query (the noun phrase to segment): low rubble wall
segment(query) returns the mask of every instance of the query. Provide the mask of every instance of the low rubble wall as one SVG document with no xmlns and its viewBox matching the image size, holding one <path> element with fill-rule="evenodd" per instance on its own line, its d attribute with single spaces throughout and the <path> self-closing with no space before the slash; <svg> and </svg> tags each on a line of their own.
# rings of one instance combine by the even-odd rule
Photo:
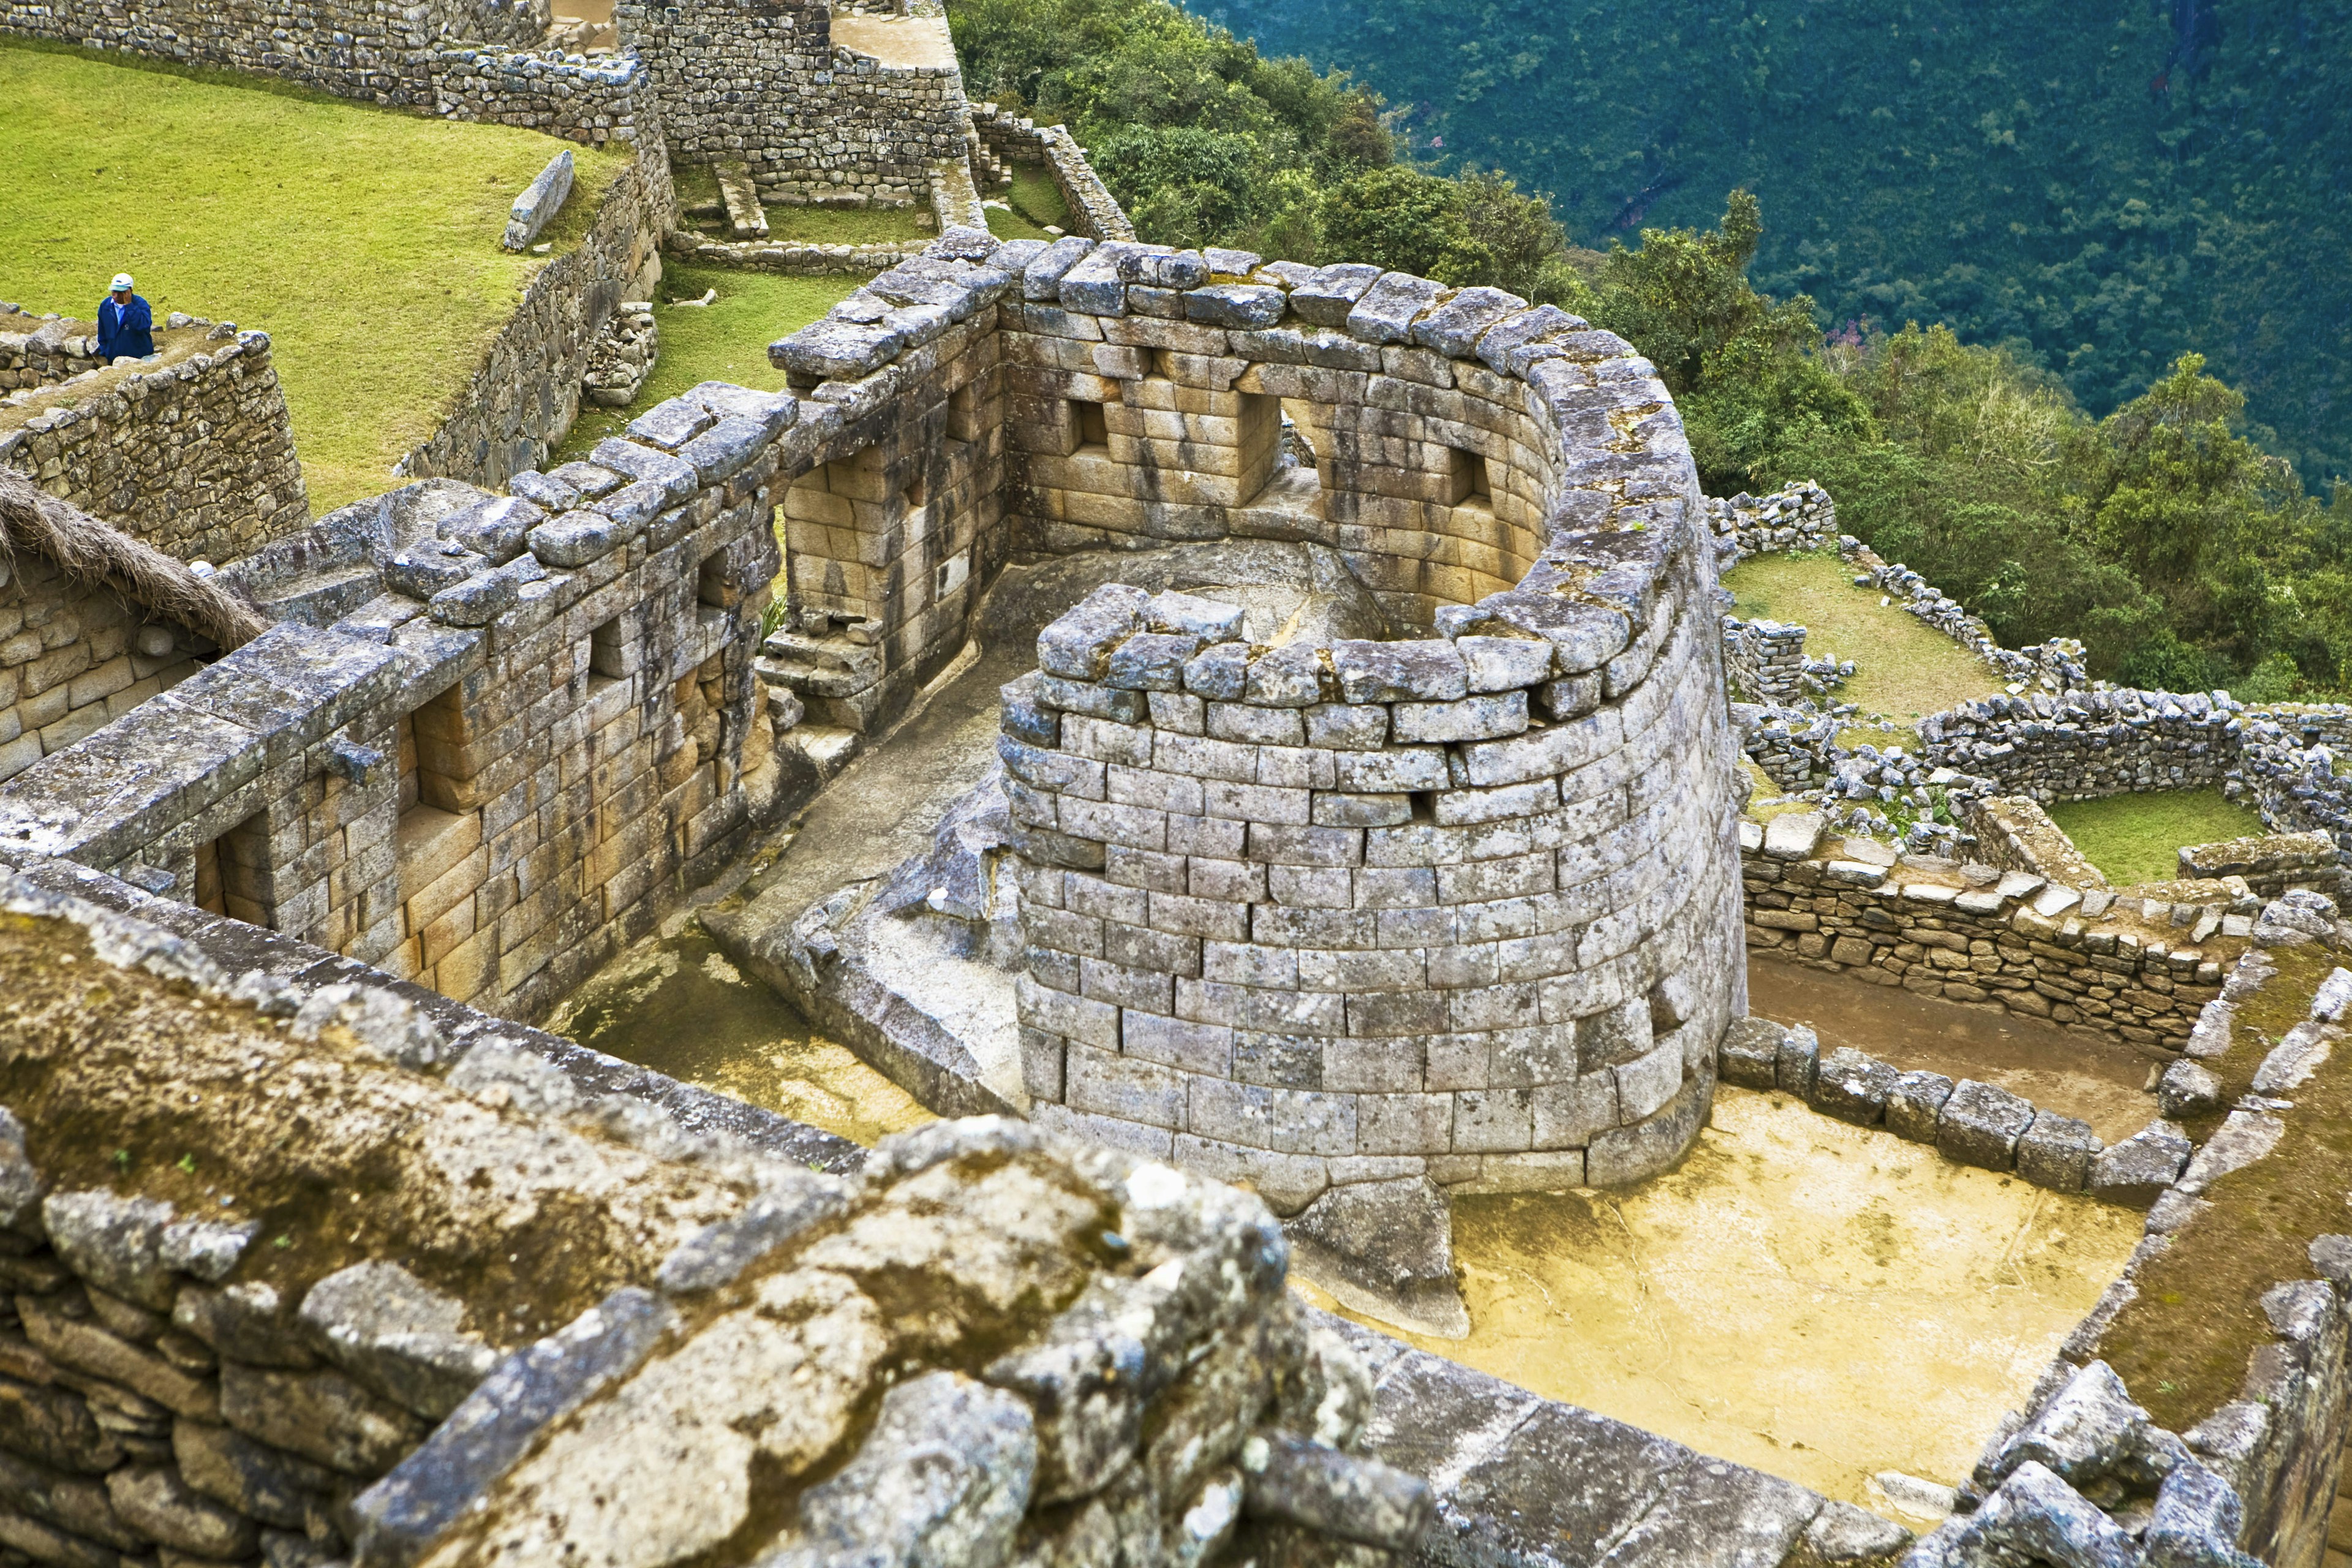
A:
<svg viewBox="0 0 2352 1568">
<path fill-rule="evenodd" d="M 2216 993 L 2224 966 L 2242 950 L 2258 904 L 2243 884 L 2211 883 L 2168 889 L 2197 897 L 2160 900 L 2063 886 L 2032 873 L 1980 868 L 1975 878 L 1955 862 L 1895 855 L 1871 840 L 1822 841 L 1819 815 L 1802 814 L 1741 826 L 1748 948 L 1929 996 L 1989 1005 L 2068 1026 L 2089 1027 L 2142 1047 L 2177 1053 L 2185 1045 L 2199 1009 Z"/>
<path fill-rule="evenodd" d="M 225 563 L 307 523 L 309 501 L 268 333 L 221 327 L 174 315 L 165 334 L 200 334 L 208 346 L 154 366 L 110 373 L 69 358 L 23 371 L 55 383 L 39 414 L 0 436 L 0 464 L 32 478 L 42 488 L 182 561 Z"/>
</svg>

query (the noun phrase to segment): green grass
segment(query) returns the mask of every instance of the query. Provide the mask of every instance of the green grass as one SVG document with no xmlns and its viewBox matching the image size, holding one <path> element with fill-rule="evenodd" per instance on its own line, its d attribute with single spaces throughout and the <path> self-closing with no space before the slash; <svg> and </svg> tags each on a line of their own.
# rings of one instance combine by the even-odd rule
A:
<svg viewBox="0 0 2352 1568">
<path fill-rule="evenodd" d="M 584 408 L 554 461 L 583 457 L 597 441 L 615 433 L 646 408 L 707 380 L 720 380 L 762 390 L 783 390 L 784 374 L 769 364 L 765 349 L 771 342 L 816 320 L 864 281 L 855 277 L 797 278 L 761 272 L 698 268 L 667 263 L 654 308 L 660 338 L 656 365 L 627 409 Z M 671 306 L 667 300 L 698 298 L 714 287 L 719 297 L 707 308 Z"/>
<path fill-rule="evenodd" d="M 931 217 L 927 206 L 852 208 L 769 205 L 763 205 L 772 242 L 855 245 L 927 241 L 936 237 L 936 221 L 924 222 Z"/>
<path fill-rule="evenodd" d="M 1013 164 L 1011 186 L 992 194 L 991 199 L 1007 201 L 1010 209 L 988 208 L 990 232 L 1003 240 L 1028 238 L 1052 239 L 1045 227 L 1050 225 L 1068 233 L 1073 226 L 1067 205 L 1049 170 L 1040 165 Z"/>
<path fill-rule="evenodd" d="M 578 184 L 549 238 L 559 255 L 578 242 L 599 199 L 627 158 L 513 128 L 435 121 L 268 84 L 241 84 L 215 73 L 142 69 L 71 51 L 0 44 L 0 146 L 9 147 L 0 231 L 9 295 L 28 309 L 89 317 L 115 270 L 132 271 L 158 318 L 176 309 L 269 331 L 315 513 L 388 487 L 390 465 L 436 429 L 533 278 L 553 257 L 510 256 L 498 247 L 510 201 L 559 149 L 572 149 Z"/>
<path fill-rule="evenodd" d="M 1806 656 L 1853 660 L 1857 671 L 1830 699 L 1855 702 L 1867 714 L 1881 715 L 1905 724 L 2001 689 L 1999 676 L 1974 654 L 1895 605 L 1880 605 L 1880 592 L 1853 585 L 1853 571 L 1833 555 L 1771 554 L 1747 559 L 1723 576 L 1723 584 L 1735 596 L 1734 614 L 1743 619 L 1771 619 L 1807 626 Z M 1854 731 L 1843 743 L 1865 741 L 1883 746 L 1895 738 L 1874 731 Z"/>
<path fill-rule="evenodd" d="M 2177 851 L 2180 847 L 2221 842 L 2266 831 L 2255 812 L 2226 799 L 2215 787 L 2179 791 L 2120 795 L 2050 805 L 2048 814 L 2115 887 L 2172 880 L 2179 875 Z"/>
</svg>

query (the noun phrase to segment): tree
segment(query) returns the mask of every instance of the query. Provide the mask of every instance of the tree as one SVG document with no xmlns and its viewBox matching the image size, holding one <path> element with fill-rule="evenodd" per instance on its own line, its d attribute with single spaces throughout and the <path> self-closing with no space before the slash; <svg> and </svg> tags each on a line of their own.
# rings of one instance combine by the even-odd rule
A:
<svg viewBox="0 0 2352 1568">
<path fill-rule="evenodd" d="M 1328 194 L 1323 207 L 1322 223 L 1327 250 L 1336 258 L 1370 262 L 1390 269 L 1414 273 L 1457 286 L 1465 286 L 1491 272 L 1495 266 L 1494 253 L 1474 234 L 1465 217 L 1462 190 L 1454 183 L 1408 166 L 1392 164 L 1356 174 Z"/>
</svg>

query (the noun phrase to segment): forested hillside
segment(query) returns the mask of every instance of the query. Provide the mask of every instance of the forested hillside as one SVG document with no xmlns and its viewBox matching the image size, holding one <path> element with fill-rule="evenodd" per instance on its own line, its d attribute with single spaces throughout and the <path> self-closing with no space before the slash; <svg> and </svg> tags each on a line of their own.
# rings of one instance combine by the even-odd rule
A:
<svg viewBox="0 0 2352 1568">
<path fill-rule="evenodd" d="M 960 58 L 974 90 L 1072 127 L 1147 240 L 1239 246 L 1300 260 L 1364 260 L 1555 303 L 1623 335 L 1658 365 L 1683 414 L 1703 484 L 1717 495 L 1815 478 L 1832 489 L 1844 527 L 1963 598 L 2009 646 L 2080 637 L 2099 677 L 2272 700 L 2352 689 L 2352 485 L 2324 483 L 2350 468 L 2348 221 L 2338 211 L 2347 147 L 2324 93 L 2352 67 L 2282 47 L 2252 86 L 2231 88 L 2252 43 L 2199 0 L 2160 18 L 2097 0 L 2080 24 L 2041 0 L 2014 0 L 2003 21 L 1937 5 L 1754 0 L 1736 27 L 1697 21 L 1724 5 L 1675 0 L 1611 8 L 1583 0 L 1468 9 L 1380 0 L 1368 20 L 1339 19 L 1335 0 L 1233 0 L 1234 20 L 1364 76 L 1278 56 L 1161 0 L 950 0 Z M 2352 32 L 2305 7 L 2276 25 L 2341 47 Z"/>
<path fill-rule="evenodd" d="M 1948 322 L 1968 342 L 2011 344 L 2101 415 L 2147 388 L 2182 351 L 2201 351 L 2308 480 L 2352 472 L 2352 0 L 1195 0 L 1199 12 L 1276 54 L 1345 69 L 1385 96 L 1415 159 L 1499 168 L 1546 194 L 1574 241 L 1595 247 L 1648 226 L 1708 225 L 1736 185 L 1756 192 L 1769 220 L 1754 278 L 1768 293 L 1811 293 L 1827 322 Z"/>
</svg>

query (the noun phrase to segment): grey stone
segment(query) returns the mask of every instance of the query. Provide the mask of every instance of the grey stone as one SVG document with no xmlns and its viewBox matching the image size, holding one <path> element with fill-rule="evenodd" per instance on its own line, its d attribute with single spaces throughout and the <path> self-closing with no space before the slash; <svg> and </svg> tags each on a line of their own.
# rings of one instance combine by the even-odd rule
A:
<svg viewBox="0 0 2352 1568">
<path fill-rule="evenodd" d="M 944 1370 L 898 1384 L 884 1395 L 875 1425 L 856 1454 L 838 1474 L 804 1492 L 798 1506 L 801 1537 L 763 1560 L 773 1568 L 824 1568 L 855 1563 L 862 1568 L 929 1568 L 935 1564 L 994 1564 L 1005 1561 L 1030 1500 L 1038 1449 L 1029 1410 L 1016 1396 Z"/>
<path fill-rule="evenodd" d="M 311 1288 L 301 1306 L 299 1319 L 327 1355 L 364 1384 L 416 1414 L 436 1420 L 451 1413 L 498 1362 L 498 1354 L 479 1335 L 461 1330 L 467 1309 L 461 1302 L 427 1288 L 396 1263 L 372 1260 L 331 1274 Z"/>
<path fill-rule="evenodd" d="M 1250 651 L 1246 644 L 1230 642 L 1211 646 L 1186 664 L 1185 687 L 1190 693 L 1213 700 L 1234 700 L 1242 697 L 1246 688 Z"/>
<path fill-rule="evenodd" d="M 1126 283 L 1120 264 L 1124 253 L 1132 247 L 1116 241 L 1098 246 L 1069 268 L 1059 279 L 1057 298 L 1064 310 L 1092 315 L 1124 316 L 1126 312 Z"/>
<path fill-rule="evenodd" d="M 170 1205 L 148 1199 L 119 1197 L 110 1192 L 96 1190 L 49 1195 L 41 1208 L 50 1243 L 64 1262 L 84 1279 L 135 1305 L 160 1311 L 171 1309 L 177 1289 L 176 1276 L 162 1257 L 163 1234 L 174 1216 Z"/>
<path fill-rule="evenodd" d="M 1775 1068 L 1775 1080 L 1778 1088 L 1810 1102 L 1819 1066 L 1820 1049 L 1818 1037 L 1810 1026 L 1799 1025 L 1785 1031 L 1778 1045 Z"/>
<path fill-rule="evenodd" d="M 2352 1291 L 2352 1236 L 2328 1235 L 2315 1238 L 2307 1247 L 2307 1255 L 2313 1268 L 2326 1279 L 2341 1290 Z"/>
<path fill-rule="evenodd" d="M 2015 1147 L 2016 1172 L 2030 1183 L 2050 1190 L 2071 1193 L 2083 1191 L 2093 1162 L 2103 1147 L 2087 1122 L 2042 1109 Z"/>
<path fill-rule="evenodd" d="M 344 984 L 320 987 L 304 1001 L 289 1027 L 296 1040 L 326 1040 L 345 1045 L 401 1067 L 417 1070 L 445 1063 L 450 1053 L 447 1042 L 433 1021 L 413 1003 L 381 985 Z"/>
<path fill-rule="evenodd" d="M 441 519 L 436 527 L 440 537 L 478 554 L 494 565 L 508 563 L 522 551 L 527 532 L 548 514 L 530 499 L 510 496 L 487 498 Z"/>
<path fill-rule="evenodd" d="M 63 1473 L 15 1456 L 0 1447 L 0 1507 L 44 1521 L 73 1534 L 121 1551 L 142 1551 L 152 1544 L 117 1517 L 104 1481 Z"/>
<path fill-rule="evenodd" d="M 1272 651 L 1249 662 L 1242 695 L 1244 700 L 1255 706 L 1305 708 L 1322 700 L 1319 651 L 1311 647 L 1293 644 Z M 1191 671 L 1188 666 L 1187 678 L 1189 687 Z"/>
<path fill-rule="evenodd" d="M 1039 668 L 1045 674 L 1076 681 L 1096 681 L 1102 678 L 1111 650 L 1139 629 L 1149 596 L 1140 590 L 1118 584 L 1106 584 L 1044 628 L 1037 640 Z"/>
<path fill-rule="evenodd" d="M 667 399 L 629 422 L 626 432 L 634 438 L 673 452 L 715 423 L 717 416 L 698 399 L 683 396 Z"/>
<path fill-rule="evenodd" d="M 1628 1186 L 1673 1169 L 1686 1154 L 1711 1110 L 1715 1079 L 1704 1064 L 1699 1070 L 1687 1076 L 1669 1101 L 1644 1121 L 1596 1134 L 1586 1151 L 1586 1171 L 1589 1185 L 1604 1188 Z"/>
<path fill-rule="evenodd" d="M 2035 1109 L 2028 1102 L 2005 1089 L 1965 1079 L 1958 1083 L 1938 1117 L 1937 1145 L 1945 1155 L 1961 1163 L 2004 1172 L 2014 1168 L 2017 1142 L 2032 1123 Z"/>
<path fill-rule="evenodd" d="M 1354 304 L 1343 322 L 1349 333 L 1360 340 L 1385 344 L 1400 344 L 1411 342 L 1414 321 L 1444 292 L 1443 284 L 1400 271 L 1384 273 Z"/>
<path fill-rule="evenodd" d="M 1489 328 L 1528 309 L 1526 300 L 1499 289 L 1479 286 L 1463 289 L 1437 309 L 1420 320 L 1412 329 L 1412 341 L 1437 353 L 1454 358 L 1468 358 Z"/>
<path fill-rule="evenodd" d="M 828 317 L 769 345 L 770 363 L 790 375 L 796 384 L 859 379 L 890 362 L 908 343 L 907 334 L 896 326 L 879 323 L 861 324 Z"/>
<path fill-rule="evenodd" d="M 1763 852 L 1768 858 L 1794 861 L 1811 858 L 1818 847 L 1826 826 L 1826 819 L 1819 811 L 1784 813 L 1772 818 L 1765 826 Z"/>
<path fill-rule="evenodd" d="M 173 1310 L 173 1324 L 218 1352 L 223 1357 L 265 1367 L 307 1368 L 317 1362 L 296 1331 L 294 1320 L 276 1286 L 261 1281 L 247 1281 L 216 1289 L 192 1286 L 180 1289 Z"/>
<path fill-rule="evenodd" d="M 2148 1208 L 2180 1175 L 2195 1149 L 2181 1130 L 2160 1118 L 2123 1142 L 2104 1150 L 2094 1159 L 2085 1191 L 2095 1197 L 2140 1209 Z"/>
<path fill-rule="evenodd" d="M 1889 1568 L 1913 1542 L 1912 1532 L 1860 1507 L 1839 1500 L 1827 1500 L 1803 1533 L 1794 1552 L 1786 1560 L 1787 1568 Z"/>
<path fill-rule="evenodd" d="M 2104 1361 L 2092 1361 L 2081 1368 L 2014 1434 L 1995 1447 L 1977 1468 L 1971 1480 L 1979 1492 L 1990 1492 L 2027 1462 L 2042 1465 L 2072 1486 L 2083 1489 L 2112 1477 L 2143 1489 L 2155 1487 L 2184 1456 L 2177 1440 L 2153 1427 L 2147 1411 L 2133 1403 L 2121 1380 Z"/>
<path fill-rule="evenodd" d="M 1192 290 L 1183 297 L 1186 319 L 1213 326 L 1251 329 L 1271 328 L 1282 319 L 1287 305 L 1284 290 L 1257 284 L 1215 284 Z"/>
<path fill-rule="evenodd" d="M 1345 323 L 1351 309 L 1381 277 L 1381 268 L 1366 264 L 1344 263 L 1322 267 L 1304 282 L 1293 287 L 1288 295 L 1289 309 L 1304 320 L 1318 326 L 1339 327 Z"/>
<path fill-rule="evenodd" d="M 430 1424 L 334 1371 L 295 1372 L 257 1369 L 225 1362 L 220 1370 L 221 1415 L 229 1426 L 253 1438 L 351 1476 L 372 1478 L 389 1468 L 425 1435 Z"/>
<path fill-rule="evenodd" d="M 162 1233 L 158 1255 L 164 1265 L 208 1283 L 219 1283 L 233 1269 L 261 1228 L 258 1220 L 232 1225 L 200 1221 L 184 1221 L 167 1226 Z"/>
<path fill-rule="evenodd" d="M 2208 1114 L 2221 1108 L 2223 1093 L 2220 1079 L 2198 1062 L 2181 1058 L 2167 1068 L 2158 1084 L 2158 1107 L 2166 1118 Z"/>
<path fill-rule="evenodd" d="M 1418 1544 L 1434 1517 L 1435 1499 L 1428 1481 L 1374 1459 L 1348 1455 L 1329 1447 L 1286 1433 L 1251 1437 L 1243 1447 L 1240 1465 L 1246 1478 L 1246 1510 L 1254 1516 L 1291 1521 L 1319 1532 L 1391 1551 L 1406 1551 Z"/>
<path fill-rule="evenodd" d="M 591 507 L 567 517 L 604 516 L 620 527 L 625 538 L 647 526 L 669 505 L 667 488 L 654 480 L 635 480 L 593 503 Z"/>
<path fill-rule="evenodd" d="M 99 1426 L 84 1398 L 63 1387 L 29 1386 L 0 1377 L 0 1432 L 9 1435 L 9 1449 L 59 1470 L 81 1474 L 102 1474 L 121 1463 L 125 1453 L 117 1437 Z"/>
<path fill-rule="evenodd" d="M 1341 700 L 1351 703 L 1405 701 L 1444 701 L 1465 697 L 1467 691 L 1467 666 L 1453 643 L 1441 639 L 1407 642 L 1376 642 L 1343 639 L 1330 645 L 1330 665 L 1339 683 Z"/>
<path fill-rule="evenodd" d="M 709 1290 L 734 1283 L 748 1268 L 809 1227 L 840 1212 L 847 1202 L 847 1188 L 841 1182 L 812 1173 L 786 1189 L 763 1191 L 739 1214 L 704 1227 L 684 1241 L 663 1261 L 655 1281 L 664 1292 L 674 1296 Z"/>
<path fill-rule="evenodd" d="M 1150 631 L 1194 635 L 1210 644 L 1233 641 L 1242 637 L 1244 611 L 1241 605 L 1170 590 L 1156 594 L 1147 603 L 1142 613 Z"/>
<path fill-rule="evenodd" d="M 703 484 L 715 484 L 740 471 L 756 458 L 772 438 L 770 430 L 759 420 L 730 416 L 680 448 L 677 454 L 681 460 L 690 463 Z"/>
<path fill-rule="evenodd" d="M 800 401 L 790 394 L 762 391 L 723 382 L 703 382 L 681 395 L 681 398 L 698 404 L 719 419 L 740 418 L 755 422 L 771 440 L 797 423 L 801 410 Z"/>
<path fill-rule="evenodd" d="M 1508 691 L 1534 686 L 1545 680 L 1551 668 L 1551 645 L 1533 638 L 1490 636 L 1464 636 L 1454 639 L 1454 647 L 1464 658 L 1468 679 L 1468 690 L 1474 694 Z"/>
<path fill-rule="evenodd" d="M 1718 1046 L 1718 1062 L 1722 1081 L 1742 1087 L 1769 1090 L 1776 1086 L 1778 1053 L 1785 1029 L 1770 1020 L 1750 1016 L 1733 1021 Z"/>
<path fill-rule="evenodd" d="M 2065 1568 L 2137 1568 L 2137 1553 L 2130 1538 L 2103 1512 L 2043 1466 L 2030 1461 L 2021 1466 L 1966 1523 L 1957 1537 L 1963 1551 L 1972 1545 L 2009 1552 L 2028 1562 L 2040 1561 Z"/>
<path fill-rule="evenodd" d="M 1103 679 L 1107 685 L 1130 690 L 1181 691 L 1185 664 L 1200 648 L 1201 639 L 1197 635 L 1146 632 L 1130 637 L 1110 654 Z"/>
<path fill-rule="evenodd" d="M 1501 1425 L 1507 1411 L 1487 1407 L 1475 1424 L 1483 1431 L 1498 1427 L 1508 1436 L 1466 1454 L 1448 1452 L 1411 1467 L 1434 1474 L 1447 1461 L 1461 1479 L 1445 1493 L 1440 1533 L 1453 1524 L 1456 1546 L 1469 1562 L 1540 1562 L 1563 1542 L 1614 1542 L 1649 1511 L 1695 1456 L 1677 1443 L 1576 1407 L 1538 1402 L 1516 1426 Z M 1381 1377 L 1383 1421 L 1393 1373 Z"/>
<path fill-rule="evenodd" d="M 1742 1466 L 1700 1457 L 1674 1474 L 1661 1500 L 1612 1546 L 1604 1562 L 1613 1565 L 1779 1563 L 1791 1553 L 1822 1506 L 1822 1499 L 1808 1489 Z"/>
<path fill-rule="evenodd" d="M 23 1127 L 12 1111 L 0 1105 L 0 1228 L 37 1237 L 41 1235 L 40 1202 L 46 1184 L 28 1159 Z"/>
<path fill-rule="evenodd" d="M 2268 1156 L 2284 1132 L 2284 1124 L 2276 1118 L 2255 1110 L 2234 1110 L 2196 1153 L 2176 1181 L 2179 1190 L 2192 1194 L 2203 1194 L 2220 1178 Z"/>
<path fill-rule="evenodd" d="M 543 1429 L 638 1368 L 679 1321 L 675 1310 L 651 1291 L 630 1286 L 615 1292 L 560 1331 L 509 1356 L 433 1432 L 429 1439 L 354 1501 L 351 1510 L 358 1523 L 356 1561 L 365 1568 L 397 1568 L 414 1561 L 524 1455 Z"/>
<path fill-rule="evenodd" d="M 1565 331 L 1583 330 L 1589 323 L 1551 305 L 1542 305 L 1499 321 L 1480 337 L 1475 351 L 1479 358 L 1498 374 L 1525 374 L 1531 347 Z"/>
<path fill-rule="evenodd" d="M 1022 268 L 1022 291 L 1025 300 L 1036 301 L 1058 301 L 1061 280 L 1073 267 L 1094 248 L 1095 240 L 1080 236 L 1066 236 L 1056 238 Z"/>
<path fill-rule="evenodd" d="M 1446 1337 L 1465 1336 L 1471 1326 L 1454 1279 L 1450 1206 L 1444 1192 L 1423 1175 L 1386 1181 L 1352 1183 L 1330 1188 L 1284 1226 L 1294 1245 L 1294 1268 L 1322 1280 L 1349 1307 L 1419 1331 Z"/>
<path fill-rule="evenodd" d="M 695 493 L 700 482 L 693 466 L 672 454 L 615 437 L 607 437 L 598 443 L 590 454 L 595 465 L 633 480 L 661 485 L 673 502 L 685 500 Z M 614 487 L 607 486 L 589 497 L 593 501 Z"/>
<path fill-rule="evenodd" d="M 135 1530 L 164 1546 L 215 1561 L 237 1559 L 250 1554 L 259 1543 L 255 1524 L 238 1512 L 191 1489 L 174 1467 L 125 1467 L 108 1475 L 107 1493 L 118 1516 Z"/>
<path fill-rule="evenodd" d="M 1936 1142 L 1938 1118 L 1955 1086 L 1947 1076 L 1920 1069 L 1898 1073 L 1889 1089 L 1885 1113 L 1885 1126 L 1897 1135 L 1912 1141 L 1931 1143 Z"/>
<path fill-rule="evenodd" d="M 641 524 L 633 526 L 592 510 L 571 511 L 531 529 L 528 543 L 532 555 L 546 566 L 574 570 L 601 558 L 625 544 Z"/>
<path fill-rule="evenodd" d="M 387 588 L 413 598 L 429 600 L 437 593 L 465 582 L 474 572 L 489 564 L 483 557 L 454 541 L 445 541 L 402 549 L 386 563 L 382 572 Z"/>
<path fill-rule="evenodd" d="M 225 1426 L 182 1418 L 173 1426 L 173 1458 L 191 1489 L 263 1524 L 299 1531 L 334 1491 L 339 1479 L 332 1472 L 250 1439 Z"/>
<path fill-rule="evenodd" d="M 1820 1058 L 1810 1100 L 1814 1108 L 1837 1119 L 1861 1126 L 1876 1126 L 1884 1118 L 1897 1074 L 1894 1067 L 1851 1047 L 1841 1047 Z"/>
<path fill-rule="evenodd" d="M 487 626 L 515 603 L 520 587 L 516 578 L 493 571 L 433 595 L 428 605 L 434 619 L 450 626 L 470 627 Z"/>
<path fill-rule="evenodd" d="M 588 462 L 572 461 L 548 471 L 544 478 L 585 500 L 593 500 L 625 482 L 625 477 L 620 472 Z M 529 497 L 553 511 L 567 510 L 578 502 L 568 500 L 560 505 L 535 495 Z"/>
<path fill-rule="evenodd" d="M 569 149 L 557 153 L 514 201 L 501 239 L 502 247 L 509 251 L 523 251 L 558 214 L 572 188 L 574 174 L 572 156 Z"/>
<path fill-rule="evenodd" d="M 2163 1480 L 2141 1542 L 2144 1568 L 2257 1568 L 2259 1560 L 2240 1551 L 2237 1544 L 2243 1521 L 2243 1504 L 2235 1490 L 2206 1467 L 2190 1461 L 2179 1466 Z"/>
</svg>

